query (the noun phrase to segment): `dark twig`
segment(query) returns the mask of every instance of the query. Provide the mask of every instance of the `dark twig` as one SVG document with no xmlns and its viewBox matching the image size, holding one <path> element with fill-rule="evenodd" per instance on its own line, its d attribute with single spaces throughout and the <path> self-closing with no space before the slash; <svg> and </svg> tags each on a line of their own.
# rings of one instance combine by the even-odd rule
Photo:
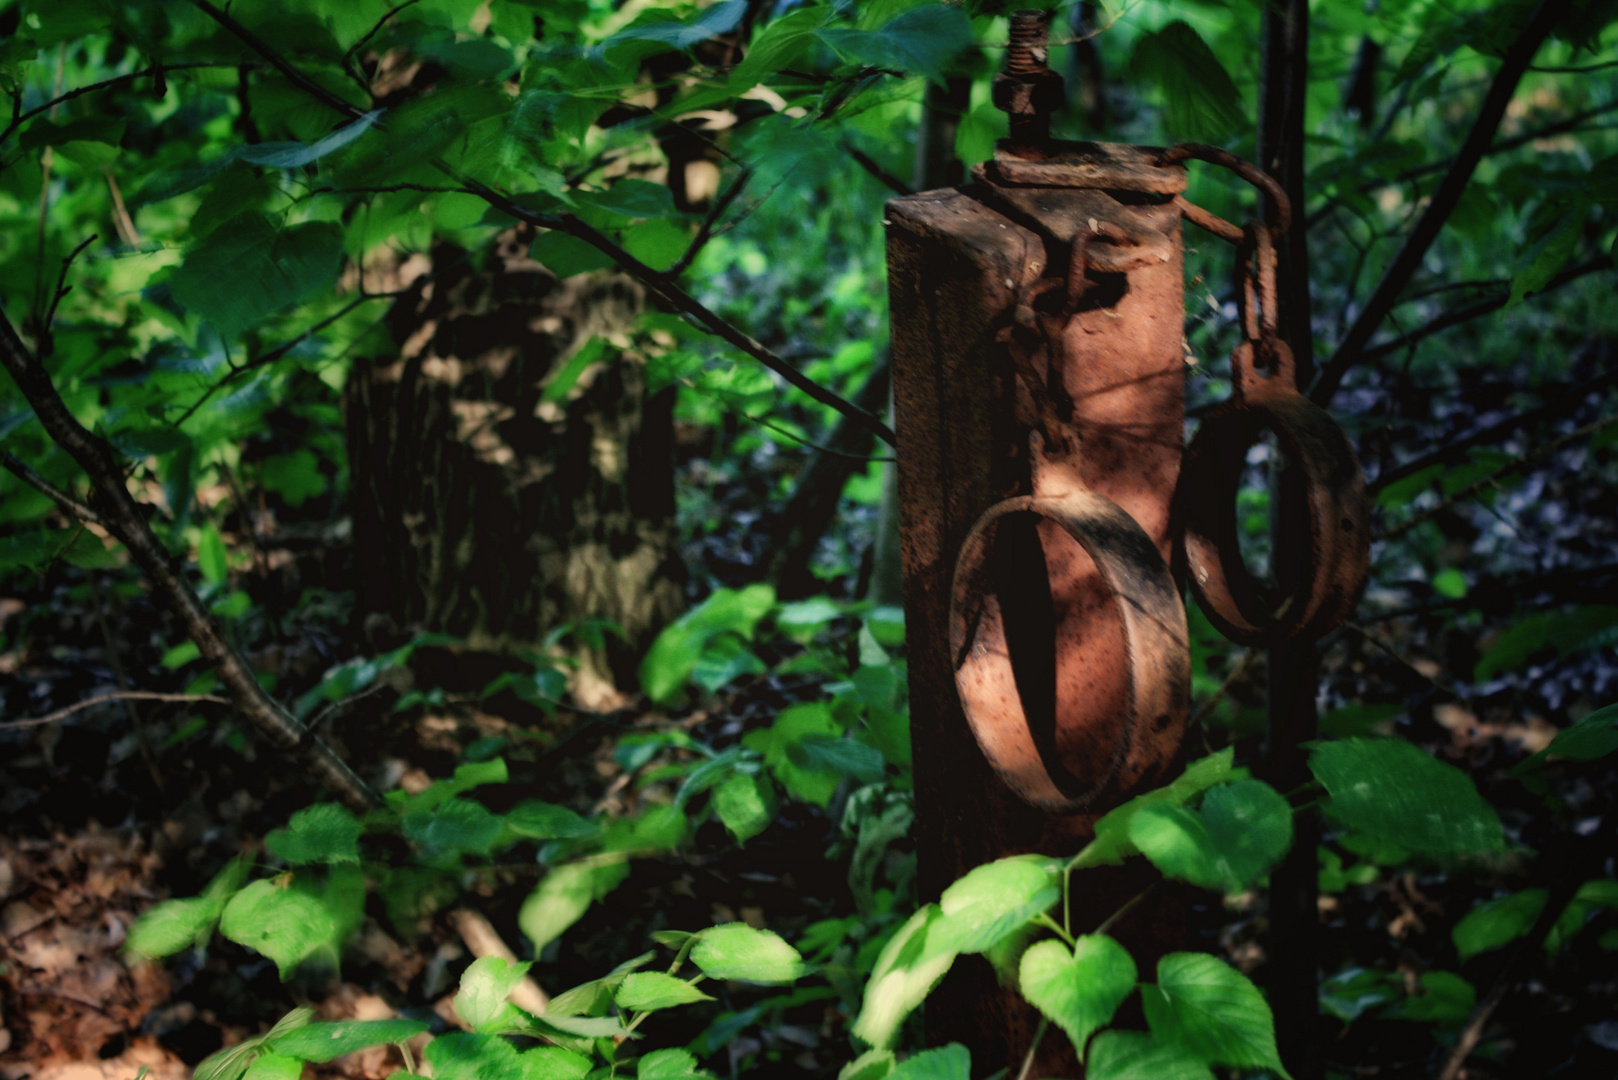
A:
<svg viewBox="0 0 1618 1080">
<path fill-rule="evenodd" d="M 1320 373 L 1310 396 L 1318 403 L 1327 406 L 1349 368 L 1360 362 L 1366 345 L 1388 315 L 1458 203 L 1481 158 L 1488 149 L 1521 78 L 1541 44 L 1566 13 L 1572 0 L 1543 0 L 1527 26 L 1508 51 L 1492 81 L 1467 136 L 1422 215 L 1365 306 Z"/>
<path fill-rule="evenodd" d="M 854 161 L 885 186 L 900 196 L 908 196 L 915 193 L 912 188 L 883 167 L 883 166 L 850 142 L 844 141 L 843 148 Z"/>
<path fill-rule="evenodd" d="M 663 273 L 668 279 L 676 279 L 692 264 L 714 234 L 715 225 L 745 188 L 752 175 L 752 169 L 743 170 L 726 190 L 717 197 L 704 218 L 695 236 L 683 254 Z"/>
<path fill-rule="evenodd" d="M 1392 484 L 1436 464 L 1458 461 L 1466 451 L 1475 446 L 1497 443 L 1502 437 L 1515 430 L 1535 424 L 1543 420 L 1575 409 L 1594 392 L 1618 381 L 1618 368 L 1613 368 L 1535 407 L 1481 428 L 1451 441 L 1427 454 L 1384 471 L 1367 484 L 1368 493 L 1374 494 Z"/>
<path fill-rule="evenodd" d="M 1597 420 L 1562 435 L 1539 447 L 1508 462 L 1477 481 L 1454 493 L 1436 505 L 1406 521 L 1376 534 L 1375 540 L 1388 540 L 1404 534 L 1422 523 L 1471 498 L 1483 490 L 1493 486 L 1502 478 L 1543 458 L 1571 443 L 1587 437 L 1618 422 L 1618 414 Z"/>
<path fill-rule="evenodd" d="M 150 700 L 169 702 L 207 702 L 229 705 L 233 703 L 228 699 L 211 695 L 165 693 L 142 691 L 117 691 L 85 699 L 43 716 L 0 722 L 0 730 L 8 730 L 45 725 L 57 722 L 79 711 L 115 701 Z"/>
<path fill-rule="evenodd" d="M 0 463 L 19 478 L 56 502 L 71 516 L 84 522 L 106 528 L 106 523 L 95 511 L 54 486 L 42 476 L 11 452 L 5 452 L 0 458 Z"/>
<path fill-rule="evenodd" d="M 13 98 L 13 114 L 9 123 L 0 133 L 0 144 L 10 137 L 21 125 L 34 117 L 51 110 L 65 102 L 87 94 L 156 75 L 185 70 L 237 66 L 231 62 L 198 62 L 170 65 L 158 65 L 67 91 L 26 112 L 20 112 L 20 95 Z"/>
<path fill-rule="evenodd" d="M 379 797 L 325 744 L 265 692 L 252 668 L 228 641 L 221 628 L 171 560 L 170 553 L 153 532 L 142 509 L 128 490 L 120 457 L 109 442 L 84 428 L 68 409 L 42 365 L 22 341 L 9 319 L 0 311 L 0 363 L 10 373 L 50 437 L 78 463 L 91 479 L 98 504 L 96 511 L 106 529 L 122 542 L 146 575 L 154 591 L 216 671 L 233 704 L 246 720 L 283 753 L 301 760 L 307 770 L 353 809 L 363 812 L 379 804 Z"/>
<path fill-rule="evenodd" d="M 242 24 L 207 0 L 190 0 L 193 4 L 259 54 L 273 67 L 300 89 L 335 110 L 353 119 L 362 118 L 365 110 L 339 96 L 308 77 L 288 62 Z"/>
<path fill-rule="evenodd" d="M 344 55 L 343 63 L 345 67 L 352 62 L 354 58 L 387 23 L 403 10 L 419 2 L 419 0 L 403 0 L 403 2 L 391 8 L 380 17 L 377 21 Z"/>
<path fill-rule="evenodd" d="M 62 259 L 57 286 L 42 321 L 42 332 L 48 334 L 54 322 L 55 315 L 61 300 L 71 291 L 72 286 L 66 284 L 66 279 L 71 266 L 81 252 L 98 238 L 98 234 L 91 234 Z"/>
</svg>

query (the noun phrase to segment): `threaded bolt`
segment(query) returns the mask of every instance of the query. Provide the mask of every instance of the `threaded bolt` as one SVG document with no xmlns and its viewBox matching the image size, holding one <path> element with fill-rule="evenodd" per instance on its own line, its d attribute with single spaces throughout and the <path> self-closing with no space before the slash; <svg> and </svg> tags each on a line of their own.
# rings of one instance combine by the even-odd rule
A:
<svg viewBox="0 0 1618 1080">
<path fill-rule="evenodd" d="M 1048 49 L 1049 19 L 1047 11 L 1024 9 L 1016 12 L 1011 16 L 1009 39 L 1003 70 L 1008 74 L 1019 75 L 1037 74 L 1048 70 Z"/>
</svg>

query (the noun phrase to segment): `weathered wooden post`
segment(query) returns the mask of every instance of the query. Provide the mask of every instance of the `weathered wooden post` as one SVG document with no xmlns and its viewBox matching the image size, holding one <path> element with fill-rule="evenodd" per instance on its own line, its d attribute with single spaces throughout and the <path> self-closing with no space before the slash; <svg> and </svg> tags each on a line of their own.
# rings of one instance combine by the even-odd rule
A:
<svg viewBox="0 0 1618 1080">
<path fill-rule="evenodd" d="M 1184 166 L 1159 164 L 1155 148 L 1049 141 L 1047 112 L 1060 98 L 1060 78 L 1046 69 L 1044 14 L 1019 12 L 995 100 L 1012 115 L 1012 134 L 966 186 L 896 199 L 887 208 L 893 355 L 921 894 L 925 902 L 973 866 L 1016 852 L 1074 855 L 1090 837 L 1095 818 L 1177 768 L 1185 714 L 1184 613 L 1173 596 L 1180 653 L 1174 656 L 1172 615 L 1155 620 L 1156 641 L 1169 655 L 1149 655 L 1121 593 L 1137 587 L 1099 569 L 1087 548 L 1112 561 L 1114 543 L 1094 521 L 1084 545 L 1055 516 L 1021 505 L 974 538 L 959 590 L 957 560 L 980 515 L 1004 499 L 1084 488 L 1127 511 L 1158 567 L 1171 556 L 1170 507 L 1182 453 L 1184 351 L 1182 210 L 1173 197 L 1186 186 Z M 925 1006 L 931 1041 L 964 1041 L 983 1070 L 1019 1067 L 1038 1018 L 979 956 L 963 957 Z M 1156 956 L 1185 944 L 1184 894 L 1160 888 L 1112 930 L 1148 972 Z M 1151 879 L 1132 867 L 1086 872 L 1093 882 L 1075 896 L 1074 929 L 1088 932 Z M 1078 1069 L 1063 1039 L 1048 1039 L 1031 1075 L 1073 1075 Z M 951 595 L 955 601 L 957 649 L 951 650 Z M 1028 345 L 1029 327 L 1044 331 L 1043 345 Z M 1165 572 L 1150 583 L 1160 601 Z"/>
</svg>

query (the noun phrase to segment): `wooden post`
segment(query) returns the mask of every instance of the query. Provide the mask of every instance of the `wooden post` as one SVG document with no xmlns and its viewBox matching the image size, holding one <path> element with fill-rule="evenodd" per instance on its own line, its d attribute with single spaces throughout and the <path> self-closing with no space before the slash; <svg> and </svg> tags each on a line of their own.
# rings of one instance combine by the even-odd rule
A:
<svg viewBox="0 0 1618 1080">
<path fill-rule="evenodd" d="M 887 204 L 893 366 L 921 901 L 929 901 L 973 866 L 1018 852 L 1074 855 L 1091 836 L 1094 819 L 1136 791 L 1159 783 L 1180 765 L 1177 728 L 1151 747 L 1152 765 L 1132 789 L 1103 796 L 1077 814 L 1051 815 L 1024 802 L 994 773 L 970 732 L 957 695 L 947 630 L 952 578 L 961 543 L 979 516 L 997 500 L 1029 492 L 1029 431 L 1036 422 L 1032 402 L 997 339 L 1021 291 L 1044 276 L 1066 277 L 1073 237 L 1094 220 L 1107 221 L 1161 254 L 1147 265 L 1120 273 L 1098 273 L 1065 332 L 1063 384 L 1073 403 L 1085 483 L 1129 512 L 1168 559 L 1170 501 L 1178 473 L 1183 427 L 1183 258 L 1179 212 L 1169 197 L 1185 183 L 1182 169 L 1156 167 L 1143 148 L 1069 143 L 1036 169 L 1003 153 L 965 187 L 902 197 Z M 1120 751 L 1115 708 L 1127 688 L 1119 617 L 1082 548 L 1046 522 L 1019 533 L 1004 528 L 997 546 L 1009 639 L 1014 619 L 1030 649 L 1018 679 L 1029 720 L 1057 724 L 1062 768 L 1079 777 L 1093 771 L 1093 757 Z M 985 958 L 963 956 L 925 1006 L 930 1042 L 965 1042 L 978 1073 L 1007 1067 L 1015 1078 L 1038 1019 L 1013 990 L 1002 988 Z M 1149 974 L 1155 958 L 1185 942 L 1185 893 L 1160 888 L 1113 929 Z M 1089 932 L 1152 879 L 1139 866 L 1086 871 L 1073 909 L 1074 932 Z M 1053 1033 L 1044 1040 L 1032 1076 L 1073 1075 L 1078 1066 L 1064 1036 Z"/>
</svg>

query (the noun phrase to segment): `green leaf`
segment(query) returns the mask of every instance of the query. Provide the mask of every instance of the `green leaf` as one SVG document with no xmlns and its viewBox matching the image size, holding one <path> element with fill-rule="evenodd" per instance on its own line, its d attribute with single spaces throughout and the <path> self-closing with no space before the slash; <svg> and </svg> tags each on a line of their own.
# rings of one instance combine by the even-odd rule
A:
<svg viewBox="0 0 1618 1080">
<path fill-rule="evenodd" d="M 742 62 L 730 72 L 729 88 L 739 93 L 750 89 L 778 70 L 791 64 L 813 43 L 815 31 L 825 25 L 832 13 L 830 6 L 801 7 L 777 18 L 755 33 Z"/>
<path fill-rule="evenodd" d="M 953 60 L 973 45 L 972 25 L 965 12 L 957 7 L 928 3 L 901 13 L 878 30 L 871 31 L 835 28 L 820 30 L 818 35 L 844 59 L 878 68 L 892 68 L 921 75 L 941 86 Z"/>
<path fill-rule="evenodd" d="M 600 47 L 608 52 L 631 42 L 647 42 L 673 49 L 686 50 L 711 38 L 731 31 L 739 24 L 747 8 L 746 0 L 720 0 L 703 10 L 689 23 L 682 23 L 659 11 L 654 18 L 638 22 L 612 36 Z"/>
<path fill-rule="evenodd" d="M 1438 595 L 1451 599 L 1460 599 L 1465 597 L 1468 591 L 1468 585 L 1464 573 L 1457 568 L 1451 567 L 1443 570 L 1433 576 L 1431 580 L 1432 587 Z"/>
<path fill-rule="evenodd" d="M 750 641 L 757 625 L 775 604 L 775 590 L 766 583 L 738 590 L 720 589 L 659 634 L 638 669 L 642 688 L 653 701 L 666 704 L 683 688 L 710 641 L 724 633 L 734 633 Z"/>
<path fill-rule="evenodd" d="M 1187 808 L 1164 803 L 1142 807 L 1131 819 L 1129 837 L 1131 841 L 1165 876 L 1213 890 L 1232 891 L 1219 849 L 1202 818 Z"/>
<path fill-rule="evenodd" d="M 613 997 L 619 1007 L 639 1012 L 656 1010 L 693 1002 L 713 999 L 687 981 L 659 972 L 639 972 L 627 975 Z"/>
<path fill-rule="evenodd" d="M 1247 887 L 1277 864 L 1292 844 L 1292 812 L 1285 799 L 1269 785 L 1257 780 L 1240 780 L 1210 789 L 1203 799 L 1200 813 L 1218 847 L 1227 890 L 1234 891 Z"/>
<path fill-rule="evenodd" d="M 624 178 L 602 191 L 575 191 L 574 196 L 578 201 L 625 218 L 634 219 L 658 218 L 673 214 L 675 210 L 672 194 L 667 186 L 638 178 Z"/>
<path fill-rule="evenodd" d="M 581 273 L 611 268 L 616 265 L 611 257 L 587 242 L 557 228 L 539 234 L 529 249 L 531 256 L 562 279 Z"/>
<path fill-rule="evenodd" d="M 521 982 L 531 965 L 527 963 L 513 963 L 495 955 L 477 959 L 463 972 L 454 1002 L 457 1015 L 475 1030 L 483 1031 L 504 1013 L 507 998 Z"/>
<path fill-rule="evenodd" d="M 764 831 L 773 819 L 774 809 L 774 797 L 767 780 L 762 777 L 734 775 L 719 786 L 711 797 L 714 810 L 726 828 L 740 844 Z"/>
<path fill-rule="evenodd" d="M 590 1058 L 560 1047 L 538 1047 L 521 1053 L 518 1058 L 522 1069 L 523 1080 L 581 1080 L 589 1074 L 593 1064 Z"/>
<path fill-rule="evenodd" d="M 504 817 L 506 826 L 519 835 L 534 839 L 573 839 L 591 835 L 597 831 L 598 826 L 569 809 L 540 801 L 527 801 L 510 810 Z"/>
<path fill-rule="evenodd" d="M 889 1080 L 970 1080 L 970 1055 L 966 1048 L 958 1043 L 950 1043 L 943 1047 L 912 1054 L 889 1074 Z"/>
<path fill-rule="evenodd" d="M 276 963 L 283 980 L 303 961 L 323 949 L 330 947 L 337 932 L 337 923 L 325 905 L 306 893 L 280 885 L 274 880 L 267 879 L 255 882 L 238 892 L 225 907 L 221 918 L 220 931 L 226 937 L 261 953 Z"/>
<path fill-rule="evenodd" d="M 639 1080 L 687 1080 L 691 1078 L 711 1080 L 712 1074 L 698 1068 L 696 1057 L 687 1050 L 674 1048 L 650 1052 L 638 1059 L 636 1075 Z"/>
<path fill-rule="evenodd" d="M 629 973 L 651 961 L 656 955 L 655 951 L 649 951 L 616 966 L 607 976 L 575 986 L 552 999 L 546 1012 L 546 1016 L 602 1016 L 613 1006 L 613 993 Z M 680 932 L 658 932 L 653 938 L 666 934 Z"/>
<path fill-rule="evenodd" d="M 252 210 L 219 227 L 189 253 L 170 279 L 170 291 L 180 303 L 214 325 L 226 341 L 233 341 L 248 327 L 315 292 L 330 286 L 337 277 L 342 243 L 342 227 L 332 222 L 313 222 L 280 229 L 265 215 Z"/>
<path fill-rule="evenodd" d="M 1132 1031 L 1109 1030 L 1099 1033 L 1092 1043 L 1085 1070 L 1086 1080 L 1213 1080 L 1213 1075 L 1207 1066 L 1182 1047 L 1145 1033 Z"/>
<path fill-rule="evenodd" d="M 1286 1076 L 1276 1049 L 1273 1016 L 1261 993 L 1243 974 L 1207 953 L 1181 952 L 1168 954 L 1157 965 L 1157 984 L 1141 984 L 1142 998 L 1148 1025 L 1156 1038 L 1179 1047 L 1204 1063 L 1272 1069 Z"/>
<path fill-rule="evenodd" d="M 944 919 L 930 933 L 929 947 L 956 953 L 981 953 L 1055 904 L 1061 898 L 1059 863 L 1042 855 L 1008 857 L 976 868 L 944 890 L 939 903 Z"/>
<path fill-rule="evenodd" d="M 1019 968 L 1019 985 L 1024 996 L 1045 1016 L 1065 1031 L 1082 1060 L 1087 1039 L 1093 1032 L 1111 1022 L 1118 1007 L 1135 987 L 1138 971 L 1127 950 L 1105 934 L 1080 936 L 1072 952 L 1059 941 L 1047 940 L 1035 944 L 1023 954 Z"/>
<path fill-rule="evenodd" d="M 294 142 L 263 143 L 238 147 L 233 153 L 236 158 L 254 165 L 280 169 L 295 169 L 309 164 L 346 146 L 367 132 L 382 114 L 382 109 L 370 111 L 322 139 L 310 145 Z"/>
<path fill-rule="evenodd" d="M 888 1050 L 870 1050 L 861 1054 L 840 1070 L 837 1080 L 883 1080 L 891 1074 L 896 1064 L 895 1054 Z"/>
<path fill-rule="evenodd" d="M 807 970 L 798 951 L 771 931 L 755 929 L 744 923 L 731 923 L 702 930 L 690 955 L 691 960 L 711 978 L 730 979 L 766 984 L 792 983 Z"/>
<path fill-rule="evenodd" d="M 238 1080 L 247 1071 L 255 1056 L 266 1043 L 309 1024 L 315 1015 L 314 1008 L 298 1007 L 286 1014 L 264 1035 L 245 1039 L 241 1042 L 211 1055 L 198 1064 L 192 1080 Z"/>
<path fill-rule="evenodd" d="M 297 449 L 290 453 L 269 456 L 262 461 L 259 472 L 260 483 L 267 491 L 280 494 L 288 505 L 294 507 L 302 506 L 308 499 L 323 494 L 329 486 L 327 479 L 320 469 L 318 458 L 308 449 Z"/>
<path fill-rule="evenodd" d="M 833 769 L 814 767 L 812 758 L 796 749 L 801 742 L 815 736 L 834 738 L 842 735 L 829 703 L 820 701 L 800 704 L 784 710 L 769 729 L 750 732 L 743 738 L 743 745 L 762 754 L 767 765 L 786 789 L 806 801 L 822 807 L 827 806 L 843 775 Z"/>
<path fill-rule="evenodd" d="M 301 1080 L 305 1063 L 303 1059 L 273 1052 L 259 1053 L 246 1072 L 244 1080 Z"/>
<path fill-rule="evenodd" d="M 1322 1009 L 1347 1024 L 1357 1019 L 1367 1011 L 1398 999 L 1401 995 L 1399 979 L 1390 973 L 1359 968 L 1351 968 L 1331 977 L 1321 984 L 1318 996 Z"/>
<path fill-rule="evenodd" d="M 1528 889 L 1486 902 L 1475 907 L 1452 928 L 1451 935 L 1460 959 L 1464 961 L 1477 954 L 1503 946 L 1527 933 L 1546 903 L 1548 893 L 1543 889 Z"/>
<path fill-rule="evenodd" d="M 164 957 L 177 953 L 202 941 L 210 934 L 223 906 L 223 902 L 200 898 L 167 900 L 150 908 L 135 921 L 127 934 L 126 949 L 137 955 L 154 958 Z"/>
<path fill-rule="evenodd" d="M 403 1042 L 428 1029 L 426 1022 L 406 1019 L 369 1021 L 340 1021 L 312 1023 L 269 1041 L 269 1045 L 277 1052 L 317 1063 L 329 1062 L 340 1056 L 371 1046 Z"/>
<path fill-rule="evenodd" d="M 937 904 L 928 904 L 913 915 L 890 938 L 879 954 L 866 986 L 861 1012 L 851 1030 L 853 1035 L 877 1049 L 890 1049 L 906 1016 L 917 1007 L 948 970 L 956 957 L 954 952 L 929 948 L 929 934 L 944 918 Z"/>
<path fill-rule="evenodd" d="M 861 783 L 872 783 L 882 779 L 885 774 L 884 760 L 878 748 L 847 738 L 820 734 L 809 734 L 787 746 L 787 757 L 798 768 L 812 772 L 822 772 L 848 776 Z"/>
<path fill-rule="evenodd" d="M 496 1035 L 452 1032 L 435 1037 L 427 1046 L 424 1056 L 437 1080 L 485 1080 L 526 1078 L 518 1051 L 508 1040 Z"/>
<path fill-rule="evenodd" d="M 347 808 L 331 803 L 318 803 L 295 813 L 284 830 L 274 830 L 266 838 L 266 846 L 271 853 L 293 865 L 317 863 L 359 863 L 358 841 L 361 831 L 360 823 Z"/>
<path fill-rule="evenodd" d="M 1174 20 L 1156 32 L 1144 33 L 1136 43 L 1130 66 L 1135 77 L 1157 82 L 1166 102 L 1164 128 L 1173 138 L 1220 143 L 1245 123 L 1240 93 L 1227 70 L 1196 30 L 1183 20 Z"/>
<path fill-rule="evenodd" d="M 1096 838 L 1072 861 L 1075 868 L 1117 864 L 1139 851 L 1129 837 L 1131 819 L 1144 807 L 1160 803 L 1181 806 L 1214 785 L 1221 783 L 1244 771 L 1233 769 L 1234 752 L 1231 747 L 1190 763 L 1182 774 L 1168 785 L 1142 794 L 1121 805 L 1101 818 L 1095 825 Z"/>
<path fill-rule="evenodd" d="M 445 801 L 432 812 L 408 814 L 400 822 L 405 836 L 429 853 L 450 852 L 487 856 L 503 832 L 503 822 L 481 804 L 470 799 L 454 797 Z"/>
<path fill-rule="evenodd" d="M 1387 1018 L 1434 1024 L 1445 1027 L 1455 1027 L 1465 1022 L 1477 1003 L 1475 987 L 1459 976 L 1445 971 L 1429 971 L 1420 978 L 1419 992 L 1385 1009 L 1381 1015 Z"/>
<path fill-rule="evenodd" d="M 1542 290 L 1568 262 L 1577 248 L 1589 210 L 1589 205 L 1581 201 L 1568 209 L 1546 234 L 1533 243 L 1519 259 L 1512 279 L 1506 310 L 1512 308 L 1530 294 Z"/>
<path fill-rule="evenodd" d="M 198 564 L 205 580 L 211 584 L 220 584 L 228 578 L 228 553 L 218 531 L 210 524 L 202 528 L 198 543 Z"/>
<path fill-rule="evenodd" d="M 1328 793 L 1327 812 L 1352 829 L 1394 842 L 1405 849 L 1439 858 L 1489 855 L 1504 850 L 1505 840 L 1497 814 L 1479 794 L 1468 775 L 1407 743 L 1392 739 L 1345 739 L 1321 744 L 1310 754 L 1310 768 Z"/>
<path fill-rule="evenodd" d="M 630 870 L 622 853 L 609 856 L 586 859 L 552 868 L 533 893 L 526 899 L 519 912 L 518 924 L 533 944 L 536 954 L 580 918 L 592 903 L 606 895 L 626 878 Z"/>
</svg>

